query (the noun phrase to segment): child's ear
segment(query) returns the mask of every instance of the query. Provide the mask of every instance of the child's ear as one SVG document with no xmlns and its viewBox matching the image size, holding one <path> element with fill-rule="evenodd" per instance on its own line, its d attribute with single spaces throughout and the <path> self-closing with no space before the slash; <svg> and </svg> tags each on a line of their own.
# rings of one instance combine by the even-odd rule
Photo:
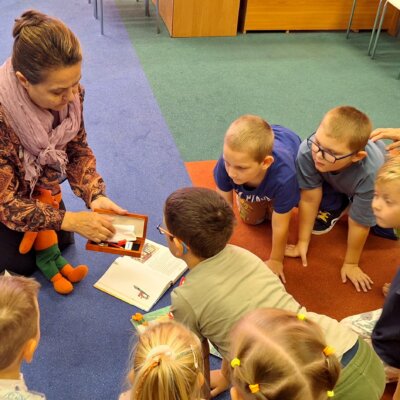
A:
<svg viewBox="0 0 400 400">
<path fill-rule="evenodd" d="M 181 240 L 176 237 L 174 237 L 173 240 L 175 246 L 177 250 L 177 252 L 176 256 L 180 257 L 183 255 L 187 254 L 187 253 L 189 249 L 187 245 Z"/>
<path fill-rule="evenodd" d="M 135 373 L 133 369 L 131 370 L 130 370 L 127 376 L 128 377 L 128 381 L 133 385 Z"/>
<path fill-rule="evenodd" d="M 230 390 L 231 398 L 231 400 L 243 400 L 243 399 L 239 392 L 236 388 L 237 387 L 232 386 Z"/>
<path fill-rule="evenodd" d="M 203 385 L 205 381 L 205 379 L 203 373 L 199 372 L 197 378 L 197 382 L 199 386 L 199 387 L 203 386 Z"/>
<path fill-rule="evenodd" d="M 352 158 L 352 162 L 356 162 L 360 161 L 366 157 L 367 157 L 367 152 L 363 150 L 362 151 L 358 151 Z"/>
<path fill-rule="evenodd" d="M 36 338 L 34 339 L 29 339 L 26 343 L 23 350 L 23 358 L 27 363 L 31 363 L 35 352 L 38 345 L 38 342 Z"/>
<path fill-rule="evenodd" d="M 271 155 L 265 157 L 262 163 L 263 169 L 267 169 L 272 165 L 274 161 L 274 157 Z"/>
</svg>

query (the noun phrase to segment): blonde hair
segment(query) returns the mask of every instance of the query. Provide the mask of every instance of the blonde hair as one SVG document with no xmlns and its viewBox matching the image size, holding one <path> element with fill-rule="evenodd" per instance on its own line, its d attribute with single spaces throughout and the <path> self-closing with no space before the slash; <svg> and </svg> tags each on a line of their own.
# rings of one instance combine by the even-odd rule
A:
<svg viewBox="0 0 400 400">
<path fill-rule="evenodd" d="M 339 377 L 340 366 L 336 356 L 332 354 L 325 355 L 323 350 L 327 347 L 321 329 L 314 323 L 306 319 L 300 320 L 294 313 L 282 310 L 265 308 L 256 310 L 244 316 L 233 328 L 231 332 L 231 356 L 237 363 L 231 363 L 232 383 L 246 400 L 255 399 L 282 400 L 286 399 L 297 400 L 311 399 L 318 400 L 327 398 L 327 392 L 332 391 Z M 251 390 L 256 386 L 256 392 Z"/>
<path fill-rule="evenodd" d="M 149 327 L 139 336 L 137 345 L 132 357 L 134 379 L 131 394 L 131 400 L 195 400 L 200 399 L 201 383 L 200 375 L 203 371 L 203 361 L 200 340 L 195 335 L 182 325 L 173 321 L 168 322 L 162 322 Z"/>
<path fill-rule="evenodd" d="M 13 43 L 12 64 L 15 72 L 20 71 L 31 84 L 37 84 L 45 81 L 47 72 L 55 69 L 72 66 L 76 64 L 82 60 L 81 48 L 78 39 L 70 29 L 60 20 L 35 10 L 27 10 L 16 20 L 13 29 L 14 45 Z"/>
<path fill-rule="evenodd" d="M 376 183 L 389 183 L 395 180 L 400 180 L 400 155 L 395 155 L 389 157 L 385 163 L 381 166 L 377 173 L 376 178 Z"/>
<path fill-rule="evenodd" d="M 232 122 L 225 135 L 224 141 L 233 151 L 246 152 L 256 161 L 260 163 L 268 156 L 272 154 L 274 139 L 274 133 L 269 123 L 257 115 L 243 115 Z"/>
<path fill-rule="evenodd" d="M 368 116 L 359 110 L 351 106 L 340 106 L 329 111 L 325 116 L 322 121 L 325 125 L 328 136 L 330 136 L 336 139 L 341 140 L 347 139 L 347 143 L 351 151 L 359 151 L 364 149 L 368 142 L 368 140 L 372 131 L 372 124 Z"/>
<path fill-rule="evenodd" d="M 38 310 L 36 302 L 40 286 L 38 282 L 31 278 L 12 276 L 0 276 L 0 371 L 10 366 L 19 356 L 23 346 L 29 339 L 35 338 L 38 332 Z"/>
</svg>

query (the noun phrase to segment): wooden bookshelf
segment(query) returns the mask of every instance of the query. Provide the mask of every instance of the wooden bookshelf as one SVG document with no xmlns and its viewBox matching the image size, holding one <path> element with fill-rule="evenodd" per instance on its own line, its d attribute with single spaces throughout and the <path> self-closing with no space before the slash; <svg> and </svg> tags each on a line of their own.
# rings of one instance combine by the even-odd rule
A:
<svg viewBox="0 0 400 400">
<path fill-rule="evenodd" d="M 295 30 L 346 30 L 347 28 L 353 0 L 338 0 L 332 1 L 320 0 L 242 0 L 241 17 L 241 29 L 243 32 L 259 30 L 267 31 L 270 30 L 286 31 Z M 358 0 L 352 24 L 352 30 L 365 30 L 372 29 L 379 1 L 380 0 Z M 393 34 L 397 31 L 397 27 L 399 16 L 399 12 L 392 7 L 388 8 L 383 29 L 387 29 Z"/>
<path fill-rule="evenodd" d="M 191 37 L 214 36 L 236 36 L 237 32 L 240 0 L 159 0 L 159 13 L 172 37 Z"/>
</svg>

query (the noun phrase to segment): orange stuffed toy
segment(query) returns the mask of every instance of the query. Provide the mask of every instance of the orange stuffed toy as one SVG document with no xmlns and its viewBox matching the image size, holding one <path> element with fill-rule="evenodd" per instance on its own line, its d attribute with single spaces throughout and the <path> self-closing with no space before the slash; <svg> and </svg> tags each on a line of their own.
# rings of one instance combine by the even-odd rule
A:
<svg viewBox="0 0 400 400">
<path fill-rule="evenodd" d="M 68 294 L 73 291 L 73 283 L 81 281 L 88 274 L 88 267 L 85 265 L 80 265 L 74 268 L 62 257 L 58 245 L 57 233 L 53 230 L 46 230 L 38 232 L 26 232 L 20 244 L 19 248 L 20 254 L 25 254 L 29 252 L 33 246 L 36 251 L 36 263 L 38 267 L 42 272 L 53 284 L 55 291 L 61 294 Z M 52 205 L 54 208 L 58 208 L 61 201 L 61 193 L 53 197 L 50 190 L 39 188 L 40 195 L 36 199 L 46 204 Z"/>
</svg>

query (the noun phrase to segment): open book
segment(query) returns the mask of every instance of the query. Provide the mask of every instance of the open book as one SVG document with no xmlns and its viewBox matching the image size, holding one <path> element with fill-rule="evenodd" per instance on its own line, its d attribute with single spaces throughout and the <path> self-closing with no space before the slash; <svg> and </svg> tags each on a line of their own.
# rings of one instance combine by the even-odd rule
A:
<svg viewBox="0 0 400 400">
<path fill-rule="evenodd" d="M 168 289 L 172 285 L 177 281 L 187 268 L 186 263 L 172 255 L 167 247 L 146 239 L 141 258 L 134 258 L 126 256 L 120 257 L 115 260 L 104 274 L 94 285 L 94 287 L 120 299 L 145 311 L 149 311 L 153 306 Z"/>
<path fill-rule="evenodd" d="M 135 313 L 131 318 L 131 322 L 139 334 L 143 333 L 146 328 L 155 324 L 164 322 L 169 321 L 174 319 L 173 315 L 170 311 L 170 306 L 166 306 L 164 307 L 145 314 Z M 210 354 L 214 356 L 222 359 L 221 355 L 215 347 L 209 341 Z"/>
</svg>

